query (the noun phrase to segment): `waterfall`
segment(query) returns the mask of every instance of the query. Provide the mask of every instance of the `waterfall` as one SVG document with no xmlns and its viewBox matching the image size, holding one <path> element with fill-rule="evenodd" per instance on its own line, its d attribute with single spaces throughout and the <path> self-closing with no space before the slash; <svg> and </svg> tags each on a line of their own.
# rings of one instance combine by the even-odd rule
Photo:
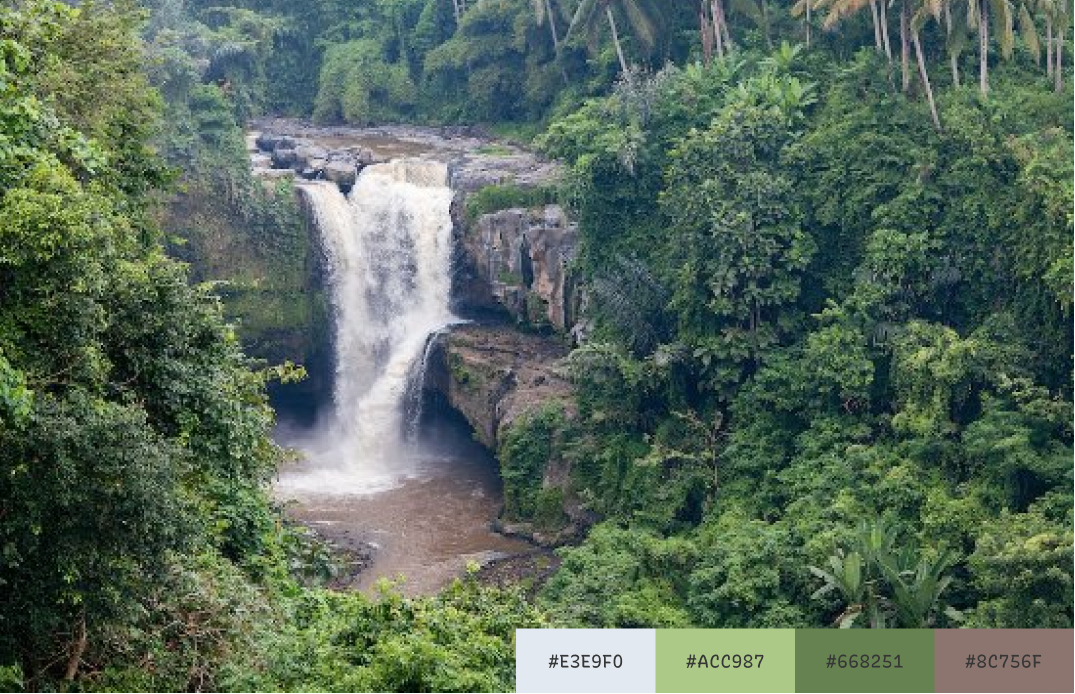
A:
<svg viewBox="0 0 1075 694">
<path fill-rule="evenodd" d="M 335 316 L 335 376 L 333 421 L 318 434 L 316 444 L 304 447 L 317 469 L 281 482 L 345 491 L 360 491 L 389 483 L 408 472 L 404 430 L 404 397 L 413 363 L 423 360 L 428 337 L 455 320 L 449 309 L 450 195 L 445 164 L 415 159 L 403 159 L 364 168 L 347 197 L 332 183 L 321 181 L 302 182 L 299 189 L 306 199 L 320 233 L 327 260 L 327 274 Z"/>
</svg>

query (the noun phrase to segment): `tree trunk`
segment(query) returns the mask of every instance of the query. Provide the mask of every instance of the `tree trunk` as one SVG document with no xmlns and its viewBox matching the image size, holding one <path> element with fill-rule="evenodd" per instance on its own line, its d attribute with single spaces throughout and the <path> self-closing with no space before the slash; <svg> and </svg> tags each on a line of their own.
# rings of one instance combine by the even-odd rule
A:
<svg viewBox="0 0 1075 694">
<path fill-rule="evenodd" d="M 880 14 L 877 9 L 877 0 L 870 0 L 870 14 L 873 15 L 874 21 L 874 45 L 877 49 L 877 53 L 885 53 L 885 45 L 880 40 Z"/>
<path fill-rule="evenodd" d="M 451 0 L 453 8 L 454 15 L 457 27 L 459 26 L 460 20 L 461 15 L 459 1 L 461 0 Z"/>
<path fill-rule="evenodd" d="M 932 119 L 937 130 L 942 130 L 938 113 L 929 79 L 926 65 L 918 34 L 917 32 L 912 32 L 912 41 L 914 45 L 920 76 L 925 89 L 931 113 Z"/>
<path fill-rule="evenodd" d="M 988 45 L 989 35 L 988 0 L 980 0 L 979 5 L 979 58 L 980 64 L 979 74 L 979 81 L 980 91 L 983 96 L 987 94 L 989 90 L 988 83 Z"/>
<path fill-rule="evenodd" d="M 1056 39 L 1056 45 L 1055 54 L 1056 62 L 1053 73 L 1055 84 L 1055 91 L 1058 93 L 1062 92 L 1063 86 L 1063 81 L 1062 77 L 1063 71 L 1062 48 L 1064 39 L 1063 33 L 1058 31 Z"/>
<path fill-rule="evenodd" d="M 1046 57 L 1047 67 L 1046 65 L 1047 76 L 1052 77 L 1054 65 L 1053 64 L 1053 46 L 1052 25 L 1051 18 L 1046 15 L 1046 50 L 1047 54 Z"/>
<path fill-rule="evenodd" d="M 550 29 L 551 36 L 555 50 L 559 53 L 559 43 L 558 32 L 551 2 L 551 0 L 545 0 L 545 13 Z"/>
<path fill-rule="evenodd" d="M 952 50 L 948 48 L 949 59 L 953 86 L 960 87 L 960 82 L 958 60 L 958 55 Z M 952 30 L 952 20 L 950 7 L 950 3 L 946 2 L 943 5 L 947 36 L 950 37 Z"/>
<path fill-rule="evenodd" d="M 812 30 L 811 23 L 811 6 L 812 0 L 806 0 L 806 12 L 805 16 L 806 28 L 806 47 L 809 48 L 811 44 L 811 34 Z"/>
<path fill-rule="evenodd" d="M 720 8 L 719 0 L 711 0 L 710 8 L 711 16 L 711 25 L 713 33 L 713 39 L 715 44 L 716 54 L 719 58 L 723 58 L 726 53 L 726 46 L 722 29 L 722 15 Z"/>
<path fill-rule="evenodd" d="M 80 618 L 78 628 L 78 635 L 75 642 L 72 646 L 71 654 L 67 664 L 64 680 L 68 682 L 73 681 L 76 675 L 87 645 L 87 636 L 85 618 L 85 612 L 83 612 Z"/>
<path fill-rule="evenodd" d="M 892 59 L 892 54 L 891 45 L 889 37 L 887 17 L 887 0 L 880 0 L 880 10 L 881 28 L 884 51 L 888 61 L 891 65 Z"/>
<path fill-rule="evenodd" d="M 606 12 L 611 31 L 612 36 L 622 73 L 627 73 L 627 66 L 620 41 L 613 13 L 610 5 L 605 5 Z"/>
<path fill-rule="evenodd" d="M 705 0 L 702 0 L 699 12 L 699 27 L 700 37 L 703 59 L 703 64 L 707 64 L 712 60 L 714 46 L 712 28 L 707 17 Z"/>
<path fill-rule="evenodd" d="M 909 33 L 909 21 L 907 0 L 902 0 L 900 8 L 900 28 L 902 92 L 907 93 L 910 87 L 911 79 L 909 60 L 910 56 Z"/>
<path fill-rule="evenodd" d="M 714 21 L 715 27 L 723 49 L 722 55 L 730 54 L 732 49 L 732 43 L 722 2 L 721 0 L 713 0 Z"/>
<path fill-rule="evenodd" d="M 560 58 L 560 45 L 554 12 L 552 4 L 552 0 L 544 0 L 545 4 L 545 8 L 546 18 L 550 28 L 551 37 L 553 42 L 556 60 L 559 65 L 559 70 L 565 85 L 569 84 L 569 80 L 564 66 Z"/>
</svg>

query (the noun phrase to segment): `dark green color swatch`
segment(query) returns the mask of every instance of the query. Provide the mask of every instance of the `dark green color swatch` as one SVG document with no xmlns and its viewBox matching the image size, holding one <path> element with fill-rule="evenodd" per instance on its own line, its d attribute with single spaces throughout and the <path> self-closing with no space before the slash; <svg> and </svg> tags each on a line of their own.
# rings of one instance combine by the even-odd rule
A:
<svg viewBox="0 0 1075 694">
<path fill-rule="evenodd" d="M 795 631 L 795 691 L 800 692 L 934 692 L 934 635 L 932 630 L 814 629 Z"/>
</svg>

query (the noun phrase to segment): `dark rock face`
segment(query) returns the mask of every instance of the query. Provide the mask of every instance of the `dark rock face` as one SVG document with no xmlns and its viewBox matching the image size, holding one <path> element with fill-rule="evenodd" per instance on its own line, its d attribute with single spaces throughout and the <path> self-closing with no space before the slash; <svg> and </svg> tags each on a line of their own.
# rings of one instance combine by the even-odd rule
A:
<svg viewBox="0 0 1075 694">
<path fill-rule="evenodd" d="M 426 400 L 448 405 L 463 416 L 474 431 L 475 439 L 496 453 L 510 430 L 529 415 L 551 404 L 560 406 L 567 418 L 574 418 L 577 414 L 571 386 L 562 371 L 561 360 L 569 351 L 559 340 L 520 331 L 510 326 L 467 324 L 453 327 L 439 336 L 429 358 L 424 385 Z M 494 528 L 505 535 L 522 537 L 542 546 L 552 547 L 577 540 L 597 519 L 573 487 L 571 462 L 556 458 L 548 463 L 542 476 L 541 487 L 545 490 L 555 490 L 563 500 L 564 523 L 553 528 L 501 517 Z"/>
<path fill-rule="evenodd" d="M 577 225 L 569 221 L 559 206 L 549 205 L 533 209 L 512 208 L 484 215 L 471 223 L 464 219 L 456 218 L 457 259 L 461 266 L 453 278 L 453 292 L 463 312 L 469 310 L 485 312 L 499 308 L 507 312 L 518 322 L 537 327 L 547 326 L 561 333 L 571 329 L 577 317 L 578 298 L 569 277 L 568 266 L 575 255 L 578 237 Z"/>
<path fill-rule="evenodd" d="M 440 337 L 435 349 L 431 351 L 424 388 L 462 414 L 474 430 L 476 438 L 490 450 L 496 451 L 504 433 L 521 417 L 550 402 L 560 402 L 566 407 L 572 407 L 571 386 L 561 373 L 559 362 L 568 351 L 559 341 L 537 335 L 524 333 L 505 325 L 464 324 L 452 328 Z"/>
<path fill-rule="evenodd" d="M 297 160 L 296 151 L 290 148 L 278 147 L 272 151 L 271 158 L 272 167 L 278 169 L 288 169 L 293 168 Z"/>
</svg>

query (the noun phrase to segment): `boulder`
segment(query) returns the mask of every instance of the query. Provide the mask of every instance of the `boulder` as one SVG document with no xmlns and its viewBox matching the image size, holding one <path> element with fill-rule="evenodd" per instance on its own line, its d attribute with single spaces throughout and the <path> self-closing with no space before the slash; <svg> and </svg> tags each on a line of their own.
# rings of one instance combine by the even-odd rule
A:
<svg viewBox="0 0 1075 694">
<path fill-rule="evenodd" d="M 323 175 L 327 161 L 323 159 L 317 159 L 308 162 L 306 166 L 301 170 L 300 174 L 304 179 L 311 180 L 320 179 Z"/>
<path fill-rule="evenodd" d="M 294 168 L 299 171 L 309 168 L 314 168 L 312 162 L 319 160 L 326 160 L 328 157 L 328 151 L 324 148 L 319 146 L 306 144 L 301 144 L 295 147 L 295 154 L 296 160 L 294 164 Z"/>
<path fill-rule="evenodd" d="M 325 179 L 336 183 L 338 187 L 345 192 L 349 191 L 354 185 L 357 179 L 358 170 L 354 164 L 342 161 L 330 161 L 325 164 L 323 171 Z"/>
<path fill-rule="evenodd" d="M 273 168 L 282 169 L 292 169 L 296 161 L 296 154 L 294 149 L 282 147 L 279 146 L 273 150 L 271 160 Z"/>
<path fill-rule="evenodd" d="M 256 137 L 255 142 L 256 147 L 264 152 L 271 153 L 276 148 L 281 136 L 269 133 L 261 133 Z"/>
</svg>

